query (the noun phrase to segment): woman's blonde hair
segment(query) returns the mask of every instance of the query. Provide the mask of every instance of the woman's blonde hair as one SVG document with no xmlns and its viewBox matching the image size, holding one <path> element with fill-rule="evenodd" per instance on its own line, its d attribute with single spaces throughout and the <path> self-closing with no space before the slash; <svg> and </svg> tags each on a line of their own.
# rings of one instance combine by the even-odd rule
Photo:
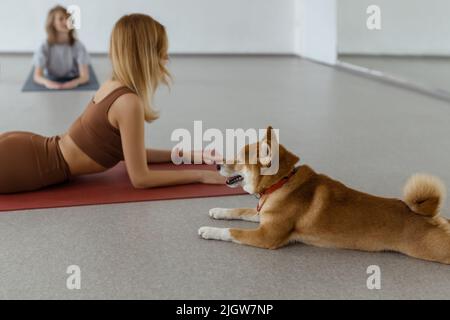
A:
<svg viewBox="0 0 450 320">
<path fill-rule="evenodd" d="M 112 32 L 110 43 L 110 57 L 112 62 L 113 74 L 113 79 L 120 82 L 135 92 L 142 101 L 144 106 L 145 120 L 149 122 L 156 120 L 159 116 L 158 112 L 152 107 L 152 101 L 156 90 L 161 83 L 169 85 L 170 74 L 165 66 L 165 62 L 168 58 L 168 40 L 165 27 L 148 15 L 140 14 L 130 14 L 122 17 L 116 24 Z"/>
<path fill-rule="evenodd" d="M 54 24 L 55 18 L 57 13 L 61 13 L 67 17 L 67 20 L 70 16 L 70 15 L 65 7 L 58 5 L 57 5 L 50 10 L 47 16 L 46 24 L 47 40 L 48 44 L 52 45 L 57 43 L 57 35 L 58 33 L 54 26 Z M 75 31 L 74 29 L 70 29 L 69 34 L 69 41 L 70 45 L 74 44 L 76 40 Z"/>
</svg>

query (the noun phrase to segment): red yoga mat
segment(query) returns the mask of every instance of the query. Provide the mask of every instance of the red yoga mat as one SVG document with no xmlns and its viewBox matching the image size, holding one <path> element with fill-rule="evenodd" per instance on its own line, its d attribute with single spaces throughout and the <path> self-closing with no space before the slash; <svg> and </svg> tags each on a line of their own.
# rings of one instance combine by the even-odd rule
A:
<svg viewBox="0 0 450 320">
<path fill-rule="evenodd" d="M 66 207 L 134 202 L 164 200 L 196 198 L 237 195 L 246 194 L 241 188 L 232 189 L 224 185 L 213 185 L 195 184 L 156 188 L 141 190 L 133 188 L 128 176 L 124 163 L 122 162 L 115 167 L 103 173 L 78 177 L 70 182 L 33 192 L 22 193 L 7 195 L 0 195 L 0 212 L 22 210 Z M 172 164 L 154 164 L 151 169 L 160 170 L 173 170 L 196 169 L 215 170 L 215 166 L 199 165 L 188 165 L 176 166 Z"/>
</svg>

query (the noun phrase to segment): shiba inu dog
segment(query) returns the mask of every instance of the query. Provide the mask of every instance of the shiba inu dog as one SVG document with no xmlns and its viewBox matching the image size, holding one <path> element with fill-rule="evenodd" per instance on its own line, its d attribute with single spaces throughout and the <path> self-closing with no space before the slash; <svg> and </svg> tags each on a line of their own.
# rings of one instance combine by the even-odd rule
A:
<svg viewBox="0 0 450 320">
<path fill-rule="evenodd" d="M 258 228 L 249 230 L 205 227 L 199 228 L 199 234 L 202 238 L 226 241 L 268 249 L 276 249 L 296 241 L 322 247 L 342 248 L 369 251 L 395 251 L 420 259 L 450 264 L 450 222 L 439 214 L 445 195 L 445 188 L 442 182 L 436 177 L 421 174 L 412 176 L 404 186 L 404 200 L 378 197 L 351 189 L 343 184 L 315 171 L 306 165 L 296 166 L 299 158 L 277 142 L 269 126 L 264 140 L 252 145 L 245 146 L 237 158 L 244 161 L 236 161 L 232 164 L 225 164 L 218 167 L 222 175 L 228 177 L 227 184 L 231 187 L 242 186 L 248 193 L 256 195 L 260 198 L 257 208 L 230 209 L 216 208 L 210 210 L 210 216 L 215 219 L 234 220 L 245 220 L 259 223 Z M 257 153 L 250 153 L 251 146 L 258 148 L 262 142 L 273 146 L 274 141 L 278 149 L 279 169 L 277 174 L 264 176 L 260 174 L 261 167 L 267 165 L 267 161 L 248 164 L 248 159 L 258 157 Z"/>
</svg>

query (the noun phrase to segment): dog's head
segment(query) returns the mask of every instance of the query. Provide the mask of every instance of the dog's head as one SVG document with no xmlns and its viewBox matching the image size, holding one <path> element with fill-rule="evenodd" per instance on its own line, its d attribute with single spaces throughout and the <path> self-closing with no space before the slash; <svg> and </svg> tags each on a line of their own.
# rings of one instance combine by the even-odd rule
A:
<svg viewBox="0 0 450 320">
<path fill-rule="evenodd" d="M 248 144 L 242 149 L 237 158 L 232 161 L 226 161 L 226 164 L 218 166 L 218 169 L 223 176 L 227 177 L 227 186 L 234 187 L 242 186 L 245 191 L 251 194 L 257 194 L 271 186 L 290 173 L 300 159 L 280 144 L 272 127 L 268 127 L 264 139 L 254 144 Z M 270 170 L 275 167 L 277 170 Z"/>
</svg>

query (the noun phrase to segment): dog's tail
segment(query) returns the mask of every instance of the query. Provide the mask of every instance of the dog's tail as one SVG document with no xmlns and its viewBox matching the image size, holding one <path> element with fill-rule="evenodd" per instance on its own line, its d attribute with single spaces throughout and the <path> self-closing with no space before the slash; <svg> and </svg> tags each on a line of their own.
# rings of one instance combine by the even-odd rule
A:
<svg viewBox="0 0 450 320">
<path fill-rule="evenodd" d="M 421 215 L 431 217 L 437 216 L 445 199 L 446 193 L 446 188 L 442 181 L 438 178 L 433 176 L 422 174 L 415 174 L 407 182 L 404 188 L 404 200 L 411 210 Z"/>
</svg>

